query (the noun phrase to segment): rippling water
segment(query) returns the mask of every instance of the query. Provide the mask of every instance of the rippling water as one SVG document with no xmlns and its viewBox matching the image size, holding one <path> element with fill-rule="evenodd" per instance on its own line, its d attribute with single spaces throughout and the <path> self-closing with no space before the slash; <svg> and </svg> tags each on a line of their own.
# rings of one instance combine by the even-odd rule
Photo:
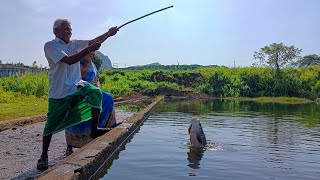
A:
<svg viewBox="0 0 320 180">
<path fill-rule="evenodd" d="M 193 101 L 163 102 L 158 106 L 129 143 L 127 143 L 116 159 L 108 169 L 102 179 L 220 179 L 294 179 L 320 179 L 320 106 L 315 104 L 288 105 L 272 104 L 264 104 L 252 102 L 224 101 L 214 100 L 205 102 Z M 199 116 L 209 145 L 205 151 L 192 149 L 188 145 L 189 136 L 187 130 L 190 121 L 193 116 Z"/>
</svg>

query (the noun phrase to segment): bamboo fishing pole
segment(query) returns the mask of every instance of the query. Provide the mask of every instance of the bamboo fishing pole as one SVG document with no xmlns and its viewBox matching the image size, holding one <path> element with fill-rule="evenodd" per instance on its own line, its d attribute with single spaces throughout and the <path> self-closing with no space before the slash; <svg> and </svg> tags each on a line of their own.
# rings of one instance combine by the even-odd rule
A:
<svg viewBox="0 0 320 180">
<path fill-rule="evenodd" d="M 117 29 L 119 29 L 125 26 L 126 25 L 127 25 L 133 22 L 146 17 L 148 16 L 159 12 L 170 8 L 173 8 L 173 5 L 166 7 L 150 13 L 135 19 L 127 22 L 119 26 Z"/>
</svg>

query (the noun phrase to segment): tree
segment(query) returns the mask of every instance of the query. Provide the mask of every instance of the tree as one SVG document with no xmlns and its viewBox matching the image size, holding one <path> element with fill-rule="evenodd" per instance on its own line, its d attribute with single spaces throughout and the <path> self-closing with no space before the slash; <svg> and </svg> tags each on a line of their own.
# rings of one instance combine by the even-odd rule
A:
<svg viewBox="0 0 320 180">
<path fill-rule="evenodd" d="M 23 67 L 25 65 L 23 63 L 19 62 L 15 65 Z"/>
<path fill-rule="evenodd" d="M 282 43 L 274 43 L 260 49 L 259 52 L 254 52 L 254 57 L 252 57 L 256 60 L 259 60 L 259 63 L 255 63 L 252 65 L 256 66 L 259 65 L 266 66 L 274 68 L 277 76 L 280 74 L 280 68 L 288 67 L 295 63 L 300 56 L 299 56 L 302 50 L 303 49 L 299 49 L 292 45 L 293 46 L 287 46 Z"/>
<path fill-rule="evenodd" d="M 302 67 L 314 65 L 320 65 L 320 56 L 319 56 L 315 54 L 311 54 L 313 55 L 309 55 L 305 56 L 299 60 L 298 60 L 296 64 L 300 67 Z"/>
<path fill-rule="evenodd" d="M 94 55 L 93 59 L 93 63 L 94 63 L 98 71 L 100 70 L 101 66 L 103 63 L 103 62 L 102 58 L 98 57 L 100 56 Z"/>
</svg>

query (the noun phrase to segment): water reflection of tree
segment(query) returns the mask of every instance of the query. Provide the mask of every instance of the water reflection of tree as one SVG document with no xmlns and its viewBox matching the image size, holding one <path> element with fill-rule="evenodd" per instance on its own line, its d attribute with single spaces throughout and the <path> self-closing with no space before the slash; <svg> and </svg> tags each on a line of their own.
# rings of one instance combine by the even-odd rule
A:
<svg viewBox="0 0 320 180">
<path fill-rule="evenodd" d="M 247 113 L 242 112 L 249 112 L 253 115 L 260 114 L 258 115 L 269 117 L 273 117 L 275 116 L 280 117 L 295 116 L 300 118 L 299 123 L 309 127 L 314 127 L 320 124 L 320 106 L 312 103 L 304 104 L 291 104 L 269 103 L 262 103 L 251 101 L 246 101 L 223 99 L 221 100 L 218 99 L 214 100 L 187 100 L 169 101 L 163 102 L 156 108 L 156 112 L 181 112 L 190 114 L 197 115 L 205 114 L 213 112 L 220 113 L 228 113 L 232 116 L 240 117 Z"/>
<path fill-rule="evenodd" d="M 203 149 L 195 148 L 190 147 L 189 152 L 187 152 L 188 157 L 187 158 L 189 162 L 188 166 L 193 169 L 199 169 L 200 162 L 203 156 L 204 152 L 204 150 Z"/>
<path fill-rule="evenodd" d="M 288 164 L 287 163 L 295 157 L 295 152 L 291 150 L 298 146 L 297 141 L 296 127 L 293 123 L 284 122 L 280 114 L 280 116 L 275 113 L 273 118 L 268 118 L 268 121 L 266 123 L 266 133 L 261 133 L 262 129 L 261 129 L 259 134 L 257 131 L 257 136 L 259 140 L 258 145 L 259 143 L 260 150 L 268 154 L 264 159 L 265 161 L 270 162 L 273 167 L 282 168 L 287 168 Z M 264 138 L 267 141 L 263 141 Z"/>
</svg>

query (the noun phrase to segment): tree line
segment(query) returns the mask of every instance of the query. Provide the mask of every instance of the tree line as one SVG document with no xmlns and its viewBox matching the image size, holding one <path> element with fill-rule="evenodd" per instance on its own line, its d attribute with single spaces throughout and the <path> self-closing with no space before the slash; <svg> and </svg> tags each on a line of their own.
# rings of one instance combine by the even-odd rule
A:
<svg viewBox="0 0 320 180">
<path fill-rule="evenodd" d="M 140 66 L 132 69 L 128 68 L 126 69 L 100 70 L 100 78 L 102 89 L 116 96 L 121 96 L 133 92 L 139 92 L 148 95 L 156 95 L 160 93 L 159 89 L 165 87 L 165 88 L 180 91 L 189 91 L 200 93 L 204 93 L 216 97 L 273 97 L 277 96 L 296 97 L 315 99 L 320 97 L 320 57 L 315 54 L 299 57 L 302 50 L 292 46 L 287 46 L 282 43 L 274 43 L 260 49 L 260 50 L 254 53 L 253 58 L 256 62 L 250 67 L 232 68 L 216 66 L 186 65 L 173 65 L 169 66 L 155 65 L 144 68 Z M 34 95 L 38 97 L 47 96 L 48 90 L 48 85 L 47 74 L 35 75 L 28 74 L 21 77 L 14 77 L 0 78 L 0 87 L 6 91 L 19 92 L 26 95 Z M 96 58 L 98 62 L 100 58 Z"/>
<path fill-rule="evenodd" d="M 293 45 L 289 46 L 285 45 L 282 43 L 273 43 L 269 45 L 262 48 L 257 52 L 254 52 L 253 59 L 257 60 L 257 62 L 253 63 L 253 66 L 262 66 L 271 67 L 275 69 L 275 72 L 278 77 L 280 74 L 280 70 L 281 68 L 292 67 L 303 67 L 315 65 L 320 65 L 320 56 L 319 56 L 315 54 L 307 55 L 303 57 L 300 56 L 302 49 L 297 48 Z"/>
</svg>

